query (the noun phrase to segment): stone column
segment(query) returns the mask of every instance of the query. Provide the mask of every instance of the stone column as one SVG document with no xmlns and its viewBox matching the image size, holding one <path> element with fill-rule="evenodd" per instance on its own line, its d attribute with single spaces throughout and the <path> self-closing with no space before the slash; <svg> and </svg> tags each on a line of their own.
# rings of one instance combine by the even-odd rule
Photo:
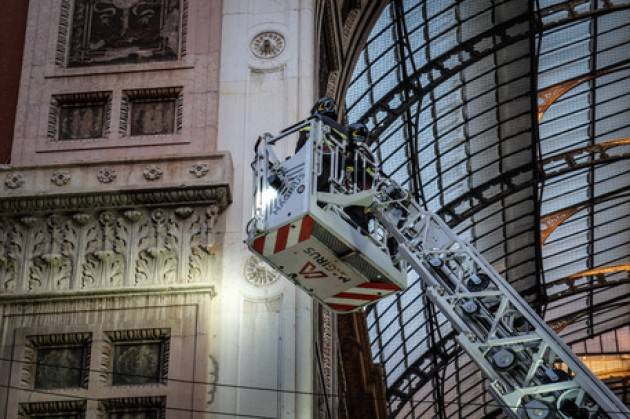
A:
<svg viewBox="0 0 630 419">
<path fill-rule="evenodd" d="M 235 413 L 287 418 L 309 418 L 313 416 L 313 398 L 292 392 L 312 392 L 314 376 L 312 326 L 312 300 L 288 281 L 279 277 L 254 258 L 243 243 L 245 226 L 251 215 L 252 173 L 249 165 L 253 158 L 256 137 L 266 131 L 276 132 L 306 116 L 313 100 L 313 2 L 309 0 L 229 0 L 223 6 L 218 149 L 234 152 L 236 157 L 234 171 L 235 193 L 233 205 L 227 210 L 222 282 L 218 295 L 215 315 L 220 318 L 222 339 L 217 351 L 222 368 L 219 381 L 240 386 L 256 386 L 271 389 L 262 391 L 222 388 L 217 391 L 217 410 Z M 283 151 L 288 154 L 293 150 L 293 144 L 287 144 Z"/>
</svg>

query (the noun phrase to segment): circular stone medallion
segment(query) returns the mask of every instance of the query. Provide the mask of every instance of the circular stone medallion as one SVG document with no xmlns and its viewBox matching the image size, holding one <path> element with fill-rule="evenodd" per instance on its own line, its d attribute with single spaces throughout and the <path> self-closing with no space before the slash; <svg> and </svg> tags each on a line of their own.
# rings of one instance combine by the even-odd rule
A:
<svg viewBox="0 0 630 419">
<path fill-rule="evenodd" d="M 274 283 L 280 278 L 280 274 L 273 271 L 263 262 L 251 255 L 246 261 L 244 265 L 244 271 L 245 279 L 251 284 L 257 287 L 262 287 L 269 286 Z"/>
<path fill-rule="evenodd" d="M 250 44 L 250 48 L 252 52 L 256 57 L 266 59 L 271 59 L 276 57 L 282 53 L 285 47 L 285 38 L 280 33 L 272 31 L 266 31 L 260 33 L 253 38 Z"/>
</svg>

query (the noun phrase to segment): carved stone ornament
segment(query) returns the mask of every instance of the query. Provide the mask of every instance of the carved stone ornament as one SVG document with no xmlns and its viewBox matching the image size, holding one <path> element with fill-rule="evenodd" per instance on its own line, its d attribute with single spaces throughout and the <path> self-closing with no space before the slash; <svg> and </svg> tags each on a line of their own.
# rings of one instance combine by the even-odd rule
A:
<svg viewBox="0 0 630 419">
<path fill-rule="evenodd" d="M 58 211 L 75 211 L 82 209 L 113 208 L 126 209 L 133 207 L 153 206 L 161 204 L 168 205 L 176 205 L 181 202 L 205 204 L 209 202 L 215 203 L 221 210 L 229 205 L 231 196 L 229 188 L 226 184 L 197 189 L 189 189 L 145 191 L 141 190 L 125 191 L 119 191 L 115 193 L 96 193 L 43 197 L 36 199 L 29 197 L 18 197 L 10 199 L 3 199 L 0 195 L 0 213 L 13 214 L 33 212 Z"/>
<path fill-rule="evenodd" d="M 64 400 L 62 401 L 49 401 L 41 402 L 21 403 L 19 406 L 18 415 L 17 419 L 29 419 L 33 417 L 43 418 L 54 417 L 61 417 L 81 419 L 85 418 L 85 413 L 87 404 L 85 400 Z"/>
<path fill-rule="evenodd" d="M 192 175 L 198 178 L 204 177 L 209 171 L 209 166 L 205 163 L 196 163 L 191 166 L 191 168 L 189 171 Z"/>
<path fill-rule="evenodd" d="M 257 287 L 262 287 L 269 286 L 276 282 L 281 276 L 267 267 L 267 265 L 254 256 L 250 256 L 246 261 L 244 267 L 244 271 L 245 279 L 251 284 Z"/>
<path fill-rule="evenodd" d="M 182 0 L 75 0 L 72 21 L 72 29 L 69 39 L 70 50 L 68 60 L 69 66 L 82 66 L 112 64 L 123 64 L 156 61 L 166 61 L 177 60 L 180 54 L 180 38 L 185 35 L 181 29 Z"/>
<path fill-rule="evenodd" d="M 51 182 L 60 187 L 65 185 L 69 183 L 71 179 L 70 174 L 69 172 L 65 171 L 56 171 L 52 174 L 51 178 Z"/>
<path fill-rule="evenodd" d="M 105 399 L 99 402 L 97 419 L 121 418 L 128 419 L 142 418 L 163 419 L 166 417 L 166 397 L 162 396 L 150 396 L 146 397 L 133 397 Z"/>
<path fill-rule="evenodd" d="M 117 177 L 117 174 L 115 170 L 111 168 L 107 167 L 103 168 L 100 168 L 97 174 L 97 180 L 102 183 L 110 183 L 114 181 Z"/>
<path fill-rule="evenodd" d="M 11 189 L 15 189 L 19 188 L 23 185 L 25 181 L 23 176 L 19 173 L 11 173 L 6 176 L 5 181 L 6 182 L 4 182 L 7 188 Z"/>
<path fill-rule="evenodd" d="M 160 167 L 159 167 L 155 165 L 150 165 L 145 168 L 143 174 L 145 179 L 149 181 L 153 181 L 158 180 L 163 176 L 163 172 Z"/>
<path fill-rule="evenodd" d="M 8 189 L 16 189 L 23 185 L 24 185 L 24 176 L 23 176 L 19 173 L 9 173 L 5 179 L 4 178 L 4 183 Z"/>
<path fill-rule="evenodd" d="M 90 362 L 92 336 L 87 331 L 77 333 L 28 336 L 24 351 L 24 358 L 25 362 L 22 367 L 21 376 L 21 386 L 32 387 L 46 389 L 73 388 L 88 388 L 89 375 L 88 371 Z"/>
<path fill-rule="evenodd" d="M 260 33 L 253 38 L 250 44 L 250 48 L 252 52 L 256 57 L 266 59 L 271 59 L 276 57 L 282 53 L 285 47 L 285 38 L 280 33 L 273 31 L 266 31 Z"/>
<path fill-rule="evenodd" d="M 100 374 L 102 382 L 107 385 L 140 385 L 159 382 L 166 383 L 168 375 L 170 344 L 170 329 L 166 328 L 158 329 L 143 329 L 106 332 L 105 346 L 100 363 L 108 373 Z"/>
<path fill-rule="evenodd" d="M 186 207 L 128 208 L 48 214 L 36 217 L 19 215 L 0 217 L 0 294 L 22 293 L 27 294 L 66 291 L 87 291 L 107 288 L 161 286 L 169 284 L 182 284 L 205 283 L 212 277 L 213 259 L 208 249 L 216 246 L 214 227 L 216 214 L 208 210 L 207 206 Z"/>
</svg>

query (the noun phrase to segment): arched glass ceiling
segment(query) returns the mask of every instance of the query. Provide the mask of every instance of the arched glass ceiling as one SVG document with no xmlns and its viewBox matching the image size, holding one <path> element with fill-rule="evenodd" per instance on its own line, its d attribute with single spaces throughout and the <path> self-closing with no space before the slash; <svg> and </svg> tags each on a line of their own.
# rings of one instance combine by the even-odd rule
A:
<svg viewBox="0 0 630 419">
<path fill-rule="evenodd" d="M 384 171 L 410 190 L 425 207 L 442 215 L 448 223 L 477 246 L 482 253 L 532 304 L 546 311 L 546 317 L 568 341 L 582 346 L 587 337 L 630 323 L 628 272 L 622 267 L 630 262 L 630 147 L 627 141 L 630 106 L 629 1 L 578 0 L 526 2 L 519 0 L 390 0 L 359 58 L 345 98 L 348 121 L 363 120 L 379 138 L 374 151 L 380 156 Z M 381 302 L 367 316 L 374 360 L 384 366 L 389 410 L 392 416 L 410 418 L 439 417 L 478 417 L 501 414 L 485 390 L 481 374 L 454 345 L 452 332 L 442 317 L 425 300 L 420 282 L 411 277 L 412 286 L 405 293 Z M 587 355 L 588 348 L 581 346 L 576 351 Z M 607 269 L 604 273 L 592 271 L 600 266 Z"/>
</svg>

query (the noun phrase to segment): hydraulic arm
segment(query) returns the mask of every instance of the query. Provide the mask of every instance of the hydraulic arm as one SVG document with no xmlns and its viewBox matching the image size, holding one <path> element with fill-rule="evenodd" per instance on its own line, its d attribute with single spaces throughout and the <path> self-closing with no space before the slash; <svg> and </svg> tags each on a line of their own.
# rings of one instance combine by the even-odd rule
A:
<svg viewBox="0 0 630 419">
<path fill-rule="evenodd" d="M 601 381 L 594 376 L 497 271 L 469 244 L 460 238 L 435 214 L 425 211 L 411 198 L 406 190 L 382 174 L 373 179 L 368 190 L 357 189 L 357 173 L 349 174 L 342 170 L 345 160 L 353 158 L 354 164 L 375 164 L 368 152 L 358 149 L 349 154 L 342 129 L 314 118 L 295 125 L 276 136 L 266 135 L 258 141 L 254 163 L 256 210 L 248 229 L 248 245 L 257 253 L 292 281 L 333 310 L 343 312 L 359 309 L 406 287 L 406 275 L 413 270 L 426 285 L 428 297 L 448 320 L 457 334 L 456 340 L 489 380 L 489 390 L 508 415 L 515 418 L 630 418 L 630 411 Z M 301 151 L 283 160 L 277 157 L 271 149 L 280 141 L 299 131 L 308 126 L 309 139 Z M 372 218 L 368 232 L 348 214 L 348 207 L 366 207 Z"/>
</svg>

